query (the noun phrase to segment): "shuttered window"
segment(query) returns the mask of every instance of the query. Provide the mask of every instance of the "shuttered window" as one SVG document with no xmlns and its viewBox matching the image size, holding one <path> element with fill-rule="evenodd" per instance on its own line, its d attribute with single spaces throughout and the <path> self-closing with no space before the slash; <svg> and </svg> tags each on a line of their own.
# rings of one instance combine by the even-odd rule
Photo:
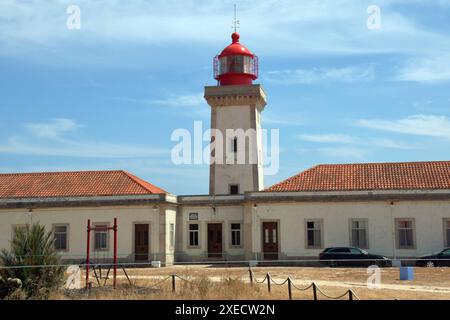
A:
<svg viewBox="0 0 450 320">
<path fill-rule="evenodd" d="M 350 223 L 351 225 L 351 246 L 362 248 L 368 248 L 368 225 L 367 220 L 364 220 L 352 219 Z"/>
<path fill-rule="evenodd" d="M 323 224 L 321 220 L 308 220 L 304 223 L 306 223 L 306 247 L 312 249 L 318 248 L 322 248 L 323 245 L 322 240 L 323 233 L 322 226 Z"/>
</svg>

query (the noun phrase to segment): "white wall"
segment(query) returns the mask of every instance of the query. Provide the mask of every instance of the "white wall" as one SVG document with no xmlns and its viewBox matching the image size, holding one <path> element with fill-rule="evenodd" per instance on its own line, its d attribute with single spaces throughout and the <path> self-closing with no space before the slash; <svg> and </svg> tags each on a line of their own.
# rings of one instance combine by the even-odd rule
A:
<svg viewBox="0 0 450 320">
<path fill-rule="evenodd" d="M 84 259 L 86 250 L 86 227 L 87 219 L 91 219 L 92 223 L 108 222 L 112 225 L 114 217 L 118 218 L 119 231 L 118 236 L 118 247 L 119 257 L 133 258 L 134 244 L 134 223 L 150 223 L 150 260 L 166 260 L 171 264 L 174 255 L 183 260 L 192 260 L 207 259 L 207 223 L 223 223 L 223 252 L 228 259 L 242 259 L 246 253 L 248 258 L 261 251 L 261 221 L 279 220 L 279 237 L 281 258 L 316 257 L 322 249 L 305 249 L 305 219 L 323 219 L 324 246 L 350 246 L 349 219 L 363 218 L 368 220 L 369 252 L 393 256 L 393 236 L 392 223 L 395 218 L 415 218 L 416 248 L 407 250 L 403 249 L 395 249 L 395 256 L 400 257 L 409 257 L 422 255 L 442 249 L 444 245 L 444 219 L 450 219 L 450 201 L 397 201 L 391 209 L 390 202 L 382 201 L 358 202 L 325 202 L 257 203 L 257 210 L 253 209 L 253 204 L 247 204 L 246 225 L 244 225 L 244 205 L 217 205 L 214 213 L 211 206 L 184 205 L 177 208 L 171 205 L 159 206 L 156 212 L 152 206 L 131 206 L 34 209 L 30 218 L 27 209 L 0 209 L 0 248 L 9 248 L 13 225 L 22 225 L 32 221 L 42 223 L 50 230 L 53 224 L 69 224 L 69 250 L 64 252 L 65 258 Z M 200 226 L 199 248 L 188 247 L 188 222 L 198 222 Z M 241 247 L 231 247 L 230 223 L 241 223 Z M 93 253 L 93 257 L 112 257 L 113 239 L 111 231 L 108 253 Z M 175 248 L 170 247 L 169 223 L 175 223 Z M 199 221 L 189 221 L 190 212 L 198 213 Z"/>
<path fill-rule="evenodd" d="M 107 222 L 112 226 L 114 217 L 118 218 L 118 252 L 119 258 L 129 258 L 134 259 L 132 254 L 134 251 L 134 223 L 149 223 L 149 241 L 150 259 L 157 257 L 160 252 L 159 210 L 164 210 L 158 207 L 158 211 L 154 211 L 153 206 L 117 206 L 114 207 L 49 208 L 33 209 L 31 216 L 28 213 L 28 209 L 4 209 L 0 210 L 0 248 L 10 248 L 10 241 L 12 237 L 12 233 L 13 225 L 22 225 L 32 222 L 38 222 L 46 227 L 47 230 L 51 230 L 53 224 L 69 224 L 69 250 L 66 252 L 62 252 L 64 258 L 85 259 L 87 237 L 86 232 L 87 220 L 91 218 L 91 224 Z M 92 251 L 91 257 L 106 258 L 112 258 L 113 252 L 113 232 L 110 230 L 109 243 L 109 250 L 106 252 L 96 252 Z M 168 221 L 174 221 L 175 214 L 173 208 L 168 215 Z M 93 234 L 90 240 L 93 247 L 94 237 Z M 162 216 L 164 220 L 164 211 Z"/>
<path fill-rule="evenodd" d="M 175 237 L 173 241 L 173 246 L 171 246 L 170 231 L 170 224 L 174 224 L 174 234 L 176 237 L 177 230 L 176 219 L 176 215 L 177 211 L 176 208 L 169 208 L 165 210 L 165 225 L 164 227 L 166 231 L 165 234 L 165 247 L 164 249 L 166 253 L 165 258 L 166 264 L 173 264 L 174 262 L 174 258 L 176 242 L 176 241 Z"/>
<path fill-rule="evenodd" d="M 259 121 L 259 111 L 255 106 L 244 105 L 240 106 L 229 106 L 213 107 L 216 118 L 216 128 L 222 132 L 223 138 L 223 157 L 220 164 L 215 164 L 215 194 L 229 194 L 229 184 L 238 184 L 240 193 L 247 191 L 255 191 L 254 180 L 261 181 L 260 190 L 262 187 L 262 181 L 263 175 L 262 170 L 261 133 Z M 226 151 L 231 145 L 230 137 L 226 137 L 226 129 L 241 129 L 245 131 L 255 128 L 256 137 L 252 136 L 253 145 L 250 152 L 258 158 L 256 164 L 250 164 L 247 155 L 246 160 L 246 164 L 237 164 L 237 158 L 233 159 L 235 164 L 226 164 Z M 254 177 L 253 166 L 258 165 L 258 177 Z M 246 150 L 249 150 L 249 140 L 245 145 Z M 254 112 L 256 119 L 252 119 L 251 113 Z"/>
<path fill-rule="evenodd" d="M 222 233 L 223 251 L 229 259 L 242 259 L 244 255 L 244 248 L 243 243 L 244 239 L 243 210 L 243 206 L 217 206 L 214 213 L 212 207 L 198 206 L 200 207 L 190 206 L 180 207 L 181 211 L 179 217 L 181 218 L 177 223 L 177 227 L 180 229 L 178 234 L 180 238 L 178 242 L 179 244 L 177 250 L 181 259 L 186 255 L 191 257 L 196 260 L 207 258 L 207 250 L 208 246 L 207 239 L 207 223 L 222 223 Z M 199 247 L 189 247 L 188 223 L 199 223 Z M 231 223 L 241 223 L 241 247 L 236 247 L 231 246 Z M 189 220 L 189 213 L 198 213 L 198 221 L 193 220 Z"/>
<path fill-rule="evenodd" d="M 261 220 L 279 220 L 281 253 L 288 257 L 316 257 L 323 249 L 306 249 L 305 242 L 305 219 L 323 219 L 324 242 L 323 247 L 336 246 L 350 246 L 349 219 L 362 218 L 368 219 L 369 252 L 390 256 L 394 256 L 392 222 L 396 218 L 415 218 L 416 234 L 416 249 L 395 249 L 395 256 L 400 257 L 410 257 L 429 253 L 442 249 L 444 245 L 444 218 L 450 218 L 450 201 L 409 201 L 395 202 L 391 212 L 390 202 L 376 201 L 370 202 L 306 202 L 292 203 L 258 204 L 257 209 L 253 211 L 253 252 L 261 252 Z"/>
</svg>

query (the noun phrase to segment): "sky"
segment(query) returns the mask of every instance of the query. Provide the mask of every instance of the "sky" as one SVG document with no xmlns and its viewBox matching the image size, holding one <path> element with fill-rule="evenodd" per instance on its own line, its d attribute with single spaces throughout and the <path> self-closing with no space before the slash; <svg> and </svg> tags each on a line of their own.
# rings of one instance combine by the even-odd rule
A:
<svg viewBox="0 0 450 320">
<path fill-rule="evenodd" d="M 325 163 L 349 163 L 450 160 L 450 0 L 347 0 L 215 1 L 73 0 L 69 1 L 27 0 L 0 0 L 0 172 L 25 172 L 91 170 L 126 170 L 174 194 L 208 194 L 208 164 L 176 165 L 171 160 L 171 150 L 177 143 L 171 140 L 172 131 L 181 128 L 193 131 L 195 121 L 201 121 L 205 131 L 210 125 L 210 108 L 203 98 L 204 85 L 217 85 L 212 74 L 212 58 L 231 42 L 233 6 L 237 5 L 241 42 L 259 57 L 260 82 L 267 94 L 268 103 L 262 115 L 263 128 L 279 130 L 280 156 L 278 173 L 264 176 L 267 187 L 314 165 Z M 69 29 L 66 24 L 72 13 L 66 11 L 71 4 L 80 8 L 80 29 Z M 367 22 L 374 13 L 367 8 L 374 5 L 380 9 L 380 28 L 368 28 Z"/>
</svg>

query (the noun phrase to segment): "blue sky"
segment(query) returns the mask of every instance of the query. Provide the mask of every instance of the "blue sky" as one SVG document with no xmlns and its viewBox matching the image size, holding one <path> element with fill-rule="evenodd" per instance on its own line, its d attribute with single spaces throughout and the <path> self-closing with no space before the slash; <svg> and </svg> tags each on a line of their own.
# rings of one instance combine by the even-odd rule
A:
<svg viewBox="0 0 450 320">
<path fill-rule="evenodd" d="M 263 127 L 280 129 L 280 169 L 277 175 L 265 176 L 266 187 L 315 164 L 326 163 L 450 160 L 450 0 L 431 0 L 237 1 L 134 1 L 103 0 L 93 1 L 1 0 L 0 8 L 0 172 L 21 172 L 75 170 L 125 169 L 175 194 L 199 194 L 208 192 L 208 165 L 173 165 L 169 154 L 175 143 L 170 138 L 172 131 L 178 128 L 193 130 L 194 120 L 202 120 L 205 128 L 209 127 L 209 108 L 202 98 L 204 85 L 215 85 L 212 75 L 212 58 L 230 42 L 234 2 L 238 5 L 241 41 L 260 58 L 260 80 L 268 95 L 268 104 L 263 114 Z M 366 25 L 368 5 L 378 5 L 381 10 L 381 30 L 369 30 Z M 66 8 L 73 4 L 81 8 L 81 30 L 68 30 Z"/>
</svg>

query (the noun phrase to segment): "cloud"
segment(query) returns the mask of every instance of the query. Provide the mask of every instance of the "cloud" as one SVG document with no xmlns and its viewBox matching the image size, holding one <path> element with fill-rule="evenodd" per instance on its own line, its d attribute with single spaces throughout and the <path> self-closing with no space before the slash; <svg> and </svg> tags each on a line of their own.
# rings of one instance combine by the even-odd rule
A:
<svg viewBox="0 0 450 320">
<path fill-rule="evenodd" d="M 410 81 L 424 83 L 434 83 L 441 82 L 450 81 L 450 55 L 447 53 L 443 56 L 429 58 L 413 59 L 408 61 L 400 68 L 395 76 L 395 80 L 402 81 Z"/>
<path fill-rule="evenodd" d="M 15 136 L 8 139 L 6 144 L 0 144 L 0 153 L 14 154 L 18 155 L 47 156 L 72 157 L 81 158 L 124 158 L 143 157 L 167 155 L 170 155 L 170 150 L 158 149 L 154 149 L 149 146 L 134 146 L 93 141 L 88 143 L 84 142 L 77 143 L 77 142 L 58 144 L 60 145 L 38 144 L 32 141 L 28 141 L 20 137 Z"/>
<path fill-rule="evenodd" d="M 406 134 L 422 136 L 438 137 L 450 139 L 450 119 L 444 116 L 428 115 L 412 115 L 405 118 L 397 120 L 367 119 L 362 119 L 355 122 L 356 125 L 367 128 L 385 131 Z"/>
<path fill-rule="evenodd" d="M 210 111 L 204 98 L 202 93 L 194 93 L 196 94 L 176 95 L 172 95 L 159 99 L 124 97 L 126 96 L 118 97 L 105 97 L 105 99 L 134 104 L 152 107 L 157 107 L 159 111 L 166 116 L 170 113 L 170 114 L 178 116 L 200 118 L 204 119 L 210 117 Z M 160 108 L 160 106 L 164 106 L 169 108 Z"/>
<path fill-rule="evenodd" d="M 372 146 L 381 148 L 390 149 L 413 149 L 417 147 L 415 147 L 409 144 L 407 144 L 395 141 L 391 139 L 381 138 L 372 138 L 366 140 L 365 143 L 368 146 Z M 362 140 L 361 143 L 364 143 Z"/>
<path fill-rule="evenodd" d="M 124 97 L 126 96 L 118 97 L 105 97 L 105 99 L 118 101 L 131 103 L 152 105 L 153 104 L 162 105 L 172 107 L 196 107 L 202 105 L 206 103 L 202 93 L 194 93 L 196 94 L 176 95 L 171 95 L 167 97 L 159 99 L 144 98 Z"/>
<path fill-rule="evenodd" d="M 48 138 L 54 140 L 59 140 L 66 133 L 75 131 L 82 126 L 78 124 L 72 119 L 61 118 L 56 118 L 49 121 L 50 122 L 42 123 L 27 123 L 23 125 L 29 130 L 31 134 L 37 137 L 44 138 Z"/>
<path fill-rule="evenodd" d="M 52 156 L 86 158 L 126 158 L 170 155 L 170 150 L 154 148 L 150 146 L 141 146 L 127 145 L 91 140 L 87 141 L 68 139 L 67 133 L 76 131 L 83 126 L 71 119 L 57 118 L 47 122 L 37 123 L 25 123 L 26 133 L 9 137 L 5 143 L 0 143 L 0 153 L 20 155 L 43 156 Z"/>
<path fill-rule="evenodd" d="M 364 160 L 369 152 L 369 150 L 363 148 L 351 147 L 329 147 L 325 148 L 320 148 L 317 150 L 325 156 L 333 158 L 354 159 L 360 160 Z"/>
<path fill-rule="evenodd" d="M 281 70 L 267 72 L 266 81 L 284 84 L 306 84 L 329 83 L 344 83 L 365 82 L 375 80 L 375 70 L 374 65 L 357 66 L 351 66 L 340 68 L 324 68 Z"/>
<path fill-rule="evenodd" d="M 158 104 L 173 107 L 197 107 L 205 104 L 205 100 L 202 93 L 196 93 L 198 94 L 180 95 L 173 95 L 169 97 L 162 99 L 152 100 L 152 102 Z"/>
<path fill-rule="evenodd" d="M 395 141 L 390 139 L 382 138 L 364 138 L 342 134 L 302 134 L 297 137 L 304 141 L 312 142 L 322 144 L 344 144 L 351 145 L 356 147 L 349 150 L 356 149 L 357 146 L 374 147 L 390 149 L 409 149 L 413 148 L 412 146 Z"/>
<path fill-rule="evenodd" d="M 147 104 L 147 105 L 152 103 L 152 101 L 151 99 L 141 98 L 137 98 L 121 96 L 122 97 L 116 96 L 114 97 L 104 97 L 104 99 L 122 102 L 137 104 Z"/>
<path fill-rule="evenodd" d="M 302 140 L 311 142 L 326 143 L 343 143 L 347 144 L 356 142 L 356 139 L 353 137 L 348 135 L 338 134 L 315 134 L 317 135 L 311 134 L 302 134 L 298 136 Z"/>
<path fill-rule="evenodd" d="M 81 51 L 88 55 L 94 48 L 119 47 L 126 48 L 125 44 L 163 47 L 172 44 L 195 48 L 202 46 L 215 47 L 225 44 L 224 38 L 233 18 L 231 2 L 218 0 L 178 1 L 155 0 L 151 1 L 138 0 L 124 3 L 118 0 L 77 0 L 75 4 L 81 7 L 81 29 L 72 31 L 66 29 L 67 14 L 65 9 L 73 2 L 65 1 L 32 0 L 28 1 L 4 0 L 0 2 L 0 47 L 3 54 L 23 53 L 22 59 L 41 59 L 46 55 L 32 56 L 29 51 L 80 56 Z M 377 31 L 368 30 L 366 26 L 367 15 L 366 10 L 371 1 L 339 0 L 335 2 L 284 0 L 280 1 L 239 2 L 239 16 L 242 27 L 242 39 L 253 43 L 258 53 L 265 56 L 335 54 L 388 53 L 416 54 L 419 50 L 423 52 L 448 51 L 450 44 L 447 36 L 438 29 L 424 28 L 415 22 L 416 12 L 394 10 L 397 4 L 411 3 L 411 1 L 377 1 L 382 9 L 382 29 Z M 438 10 L 448 7 L 446 0 L 437 2 L 415 1 L 419 5 L 433 6 Z M 94 59 L 94 53 L 89 58 Z"/>
<path fill-rule="evenodd" d="M 266 112 L 262 120 L 263 124 L 269 124 L 274 126 L 277 125 L 284 126 L 282 125 L 290 126 L 294 126 L 303 125 L 305 122 L 304 118 L 300 115 L 289 114 L 288 117 L 281 117 L 278 115 L 273 114 L 275 113 Z"/>
</svg>

